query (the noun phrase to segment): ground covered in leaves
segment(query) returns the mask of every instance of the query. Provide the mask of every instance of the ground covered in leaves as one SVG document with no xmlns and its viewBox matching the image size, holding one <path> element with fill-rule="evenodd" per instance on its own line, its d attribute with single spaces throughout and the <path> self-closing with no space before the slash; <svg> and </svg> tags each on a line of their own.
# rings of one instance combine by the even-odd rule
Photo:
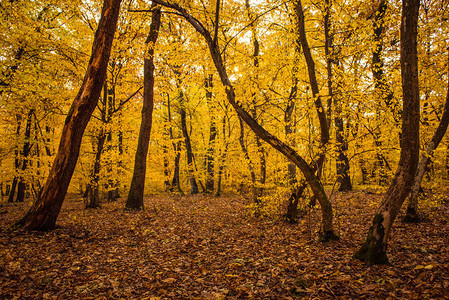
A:
<svg viewBox="0 0 449 300">
<path fill-rule="evenodd" d="M 84 210 L 81 197 L 71 196 L 66 199 L 58 220 L 58 228 L 50 233 L 5 230 L 29 209 L 29 203 L 16 204 L 0 203 L 0 299 L 133 299 L 297 299 L 358 298 L 449 299 L 449 207 L 443 204 L 427 212 L 428 218 L 421 224 L 403 224 L 397 221 L 394 227 L 388 253 L 391 265 L 369 267 L 351 257 L 364 238 L 381 195 L 373 193 L 355 192 L 333 196 L 336 214 L 335 227 L 342 240 L 323 244 L 317 240 L 320 213 L 318 208 L 313 209 L 297 224 L 292 225 L 275 218 L 257 218 L 248 212 L 248 201 L 235 196 L 219 197 L 203 196 L 159 196 L 145 198 L 145 212 L 124 212 L 124 199 L 109 203 L 103 203 L 100 209 Z"/>
</svg>

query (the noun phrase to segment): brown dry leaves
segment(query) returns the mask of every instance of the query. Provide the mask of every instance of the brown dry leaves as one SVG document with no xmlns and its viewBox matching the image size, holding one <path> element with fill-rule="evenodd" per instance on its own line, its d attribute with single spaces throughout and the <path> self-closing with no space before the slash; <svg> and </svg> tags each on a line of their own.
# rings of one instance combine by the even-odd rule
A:
<svg viewBox="0 0 449 300">
<path fill-rule="evenodd" d="M 342 241 L 323 244 L 317 241 L 315 232 L 319 225 L 319 210 L 315 209 L 298 225 L 289 225 L 281 221 L 256 218 L 248 215 L 245 201 L 236 197 L 174 196 L 150 197 L 146 199 L 146 211 L 137 213 L 125 212 L 123 199 L 114 203 L 104 203 L 99 210 L 83 210 L 82 200 L 76 197 L 68 197 L 58 220 L 59 228 L 49 233 L 0 232 L 0 298 L 91 299 L 277 299 L 370 298 L 449 299 L 449 267 L 448 206 L 443 206 L 431 212 L 433 217 L 420 225 L 410 225 L 396 222 L 389 247 L 389 257 L 392 265 L 368 267 L 351 257 L 365 235 L 379 196 L 360 192 L 336 195 L 333 199 L 337 216 L 335 224 Z M 28 204 L 2 204 L 0 210 L 2 230 L 6 228 L 27 210 Z"/>
</svg>

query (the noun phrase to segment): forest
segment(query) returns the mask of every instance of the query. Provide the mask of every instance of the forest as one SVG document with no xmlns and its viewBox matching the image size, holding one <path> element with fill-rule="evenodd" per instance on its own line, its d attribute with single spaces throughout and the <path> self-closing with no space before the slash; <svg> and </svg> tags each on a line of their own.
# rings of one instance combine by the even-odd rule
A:
<svg viewBox="0 0 449 300">
<path fill-rule="evenodd" d="M 331 299 L 371 298 L 449 299 L 449 140 L 445 134 L 449 123 L 449 1 L 443 0 L 166 0 L 9 0 L 0 2 L 0 299 Z"/>
</svg>

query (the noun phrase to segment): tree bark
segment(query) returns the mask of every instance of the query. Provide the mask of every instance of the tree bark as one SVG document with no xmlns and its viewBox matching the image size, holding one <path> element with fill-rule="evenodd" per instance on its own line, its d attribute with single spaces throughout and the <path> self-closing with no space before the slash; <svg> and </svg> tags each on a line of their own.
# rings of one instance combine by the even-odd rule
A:
<svg viewBox="0 0 449 300">
<path fill-rule="evenodd" d="M 13 203 L 18 180 L 18 176 L 17 174 L 19 171 L 20 164 L 19 157 L 19 153 L 18 144 L 16 144 L 15 147 L 14 154 L 15 152 L 14 166 L 16 174 L 14 177 L 12 182 L 11 187 L 8 198 L 8 203 Z M 19 113 L 16 116 L 17 123 L 16 130 L 16 139 L 19 140 L 22 121 L 22 117 Z"/>
<path fill-rule="evenodd" d="M 326 111 L 322 103 L 317 79 L 316 76 L 315 65 L 307 39 L 305 28 L 305 20 L 301 0 L 295 0 L 295 11 L 297 19 L 298 25 L 298 32 L 299 38 L 303 51 L 307 66 L 308 73 L 309 77 L 309 81 L 314 99 L 314 103 L 316 108 L 319 120 L 320 126 L 321 137 L 320 144 L 320 148 L 323 148 L 328 143 L 330 135 L 329 134 L 329 126 L 328 121 L 326 115 Z M 321 149 L 320 157 L 317 161 L 319 166 L 318 171 L 320 170 L 324 161 L 324 149 Z"/>
<path fill-rule="evenodd" d="M 88 198 L 85 205 L 86 208 L 96 208 L 100 207 L 99 186 L 99 175 L 101 167 L 101 157 L 103 150 L 106 136 L 102 129 L 97 138 L 97 148 L 94 161 L 94 166 L 92 172 L 91 179 L 89 183 L 89 187 L 87 188 L 88 192 Z"/>
<path fill-rule="evenodd" d="M 403 0 L 402 4 L 401 33 L 401 70 L 403 97 L 401 148 L 401 155 L 396 173 L 374 217 L 365 242 L 354 256 L 370 265 L 375 264 L 385 264 L 389 262 L 386 254 L 387 244 L 392 225 L 404 201 L 409 193 L 416 173 L 419 156 L 419 133 L 420 107 L 418 73 L 417 38 L 417 30 L 419 10 L 420 5 L 419 0 Z"/>
<path fill-rule="evenodd" d="M 251 78 L 251 81 L 254 81 L 251 88 L 253 91 L 251 94 L 252 101 L 251 113 L 253 118 L 256 120 L 258 119 L 257 104 L 257 94 L 256 90 L 258 89 L 257 85 L 259 68 L 259 61 L 260 47 L 257 35 L 255 24 L 255 19 L 251 12 L 249 0 L 245 0 L 245 5 L 250 22 L 251 21 L 250 25 L 251 31 L 251 37 L 253 45 L 253 53 L 252 55 L 254 71 L 250 73 L 254 73 L 254 78 Z M 267 174 L 266 169 L 266 154 L 259 136 L 256 135 L 256 141 L 257 153 L 259 160 L 259 167 L 260 173 L 259 182 L 259 186 L 253 185 L 253 193 L 254 191 L 253 199 L 255 203 L 260 203 L 260 197 L 262 196 Z M 254 169 L 251 171 L 254 172 Z M 260 123 L 263 121 L 259 121 Z"/>
<path fill-rule="evenodd" d="M 180 113 L 181 115 L 181 127 L 184 138 L 186 150 L 189 176 L 189 178 L 191 189 L 191 194 L 197 194 L 199 193 L 199 189 L 195 178 L 195 174 L 194 170 L 195 170 L 193 153 L 192 150 L 190 137 L 187 129 L 186 116 L 186 112 L 184 107 L 181 107 Z M 180 97 L 184 97 L 182 93 L 182 91 Z M 183 105 L 182 103 L 181 106 Z"/>
<path fill-rule="evenodd" d="M 28 212 L 17 224 L 29 230 L 38 230 L 45 231 L 54 229 L 57 217 L 59 213 L 69 185 L 79 154 L 83 134 L 89 120 L 97 104 L 105 77 L 115 31 L 116 30 L 121 0 L 104 0 L 100 21 L 94 39 L 92 53 L 82 85 L 69 110 L 63 129 L 57 154 L 39 200 L 32 206 Z"/>
<path fill-rule="evenodd" d="M 181 194 L 184 195 L 184 194 L 181 188 L 180 177 L 180 167 L 181 147 L 181 142 L 176 142 L 178 143 L 173 143 L 175 153 L 176 153 L 174 165 L 174 169 L 173 176 L 171 184 L 171 188 L 170 190 L 172 193 L 175 187 L 176 187 Z"/>
<path fill-rule="evenodd" d="M 148 49 L 144 61 L 144 86 L 143 105 L 141 115 L 142 116 L 137 147 L 135 157 L 134 171 L 126 204 L 126 209 L 143 210 L 144 208 L 143 198 L 145 185 L 146 165 L 152 122 L 152 118 L 154 101 L 154 49 L 158 36 L 160 25 L 161 11 L 153 1 L 152 8 L 152 21 L 149 34 L 145 43 Z"/>
<path fill-rule="evenodd" d="M 293 149 L 297 143 L 292 135 L 296 132 L 295 127 L 295 122 L 293 117 L 293 113 L 295 108 L 295 101 L 297 96 L 298 86 L 298 71 L 300 48 L 300 42 L 298 38 L 295 42 L 295 57 L 294 64 L 292 69 L 293 77 L 292 87 L 291 87 L 286 108 L 284 112 L 284 119 L 285 125 L 284 129 L 287 142 Z M 291 194 L 288 200 L 287 211 L 285 216 L 287 221 L 291 223 L 296 223 L 298 216 L 298 208 L 299 200 L 302 196 L 303 192 L 306 187 L 306 183 L 304 181 L 299 188 L 296 176 L 296 165 L 289 160 L 287 168 L 287 182 L 291 189 Z"/>
<path fill-rule="evenodd" d="M 222 182 L 223 172 L 226 160 L 228 148 L 229 146 L 229 136 L 230 132 L 228 132 L 228 136 L 226 138 L 226 125 L 228 121 L 229 124 L 229 119 L 227 120 L 227 116 L 222 119 L 222 131 L 224 143 L 224 149 L 222 150 L 220 162 L 219 164 L 218 175 L 216 195 L 217 197 L 221 195 L 222 191 Z M 226 109 L 226 114 L 227 112 L 227 107 Z"/>
<path fill-rule="evenodd" d="M 438 126 L 432 138 L 426 148 L 424 153 L 422 153 L 419 162 L 418 167 L 410 194 L 407 209 L 406 214 L 403 221 L 411 223 L 419 222 L 420 218 L 418 214 L 418 196 L 421 186 L 422 180 L 427 168 L 427 166 L 432 157 L 435 150 L 437 148 L 445 134 L 449 123 L 449 77 L 448 79 L 448 89 L 446 97 L 444 109 Z M 449 58 L 448 60 L 448 75 L 449 73 Z"/>
<path fill-rule="evenodd" d="M 25 197 L 26 187 L 25 178 L 24 180 L 23 173 L 27 168 L 28 164 L 28 157 L 30 153 L 31 149 L 31 145 L 32 146 L 30 141 L 31 135 L 32 117 L 34 113 L 34 109 L 30 109 L 27 116 L 27 120 L 25 130 L 25 139 L 23 147 L 22 156 L 22 163 L 21 167 L 22 175 L 20 176 L 19 177 L 18 182 L 17 195 L 16 202 L 23 202 Z"/>
<path fill-rule="evenodd" d="M 337 153 L 336 166 L 337 180 L 340 184 L 337 191 L 347 191 L 352 190 L 352 186 L 348 172 L 349 172 L 349 161 L 346 152 L 348 149 L 348 145 L 345 138 L 344 129 L 344 124 L 342 116 L 342 102 L 340 98 L 334 94 L 333 79 L 334 81 L 333 65 L 341 65 L 334 51 L 333 40 L 333 35 L 331 32 L 331 18 L 330 13 L 332 4 L 330 0 L 326 0 L 324 20 L 325 44 L 326 65 L 327 73 L 327 81 L 329 98 L 328 103 L 328 124 L 330 124 L 332 119 L 331 106 L 333 101 L 335 109 L 335 118 L 334 116 Z M 335 90 L 340 90 L 340 76 L 336 75 L 336 85 Z"/>
<path fill-rule="evenodd" d="M 177 142 L 172 142 L 173 147 L 173 151 L 176 153 L 174 165 L 174 169 L 173 176 L 169 189 L 170 192 L 173 192 L 175 187 L 176 187 L 181 194 L 184 195 L 180 185 L 180 164 L 181 146 L 181 142 L 179 141 Z M 174 140 L 173 129 L 171 122 L 172 118 L 171 113 L 171 106 L 170 99 L 168 96 L 167 103 L 167 110 L 169 126 L 169 136 L 171 141 L 173 141 Z"/>
<path fill-rule="evenodd" d="M 399 125 L 401 112 L 398 104 L 384 74 L 384 64 L 382 55 L 383 47 L 384 19 L 388 4 L 386 0 L 381 0 L 377 9 L 376 10 L 373 23 L 374 35 L 373 34 L 374 42 L 374 47 L 372 55 L 372 71 L 374 82 L 375 95 L 381 100 L 382 100 L 392 113 L 395 123 Z M 376 148 L 376 158 L 377 162 L 374 169 L 378 171 L 379 184 L 384 185 L 388 184 L 388 177 L 384 167 L 389 165 L 382 151 L 382 142 L 380 139 L 380 132 L 377 130 L 371 133 L 374 137 Z M 379 111 L 376 115 L 382 115 Z"/>
<path fill-rule="evenodd" d="M 376 93 L 384 102 L 391 111 L 396 124 L 400 124 L 401 110 L 388 83 L 384 73 L 384 64 L 382 56 L 383 46 L 384 22 L 386 12 L 388 4 L 388 0 L 381 0 L 374 15 L 373 27 L 374 33 L 373 37 L 374 39 L 374 47 L 372 55 L 372 72 L 374 80 L 374 84 Z"/>
<path fill-rule="evenodd" d="M 213 76 L 209 75 L 205 80 L 206 94 L 206 100 L 209 106 L 209 111 L 211 120 L 209 129 L 210 127 L 208 146 L 206 158 L 206 176 L 205 193 L 213 193 L 214 189 L 214 163 L 215 141 L 217 134 L 217 130 L 216 125 L 215 116 L 212 110 L 212 93 L 213 81 L 212 83 Z"/>
<path fill-rule="evenodd" d="M 256 184 L 256 177 L 253 163 L 250 157 L 244 141 L 244 125 L 242 120 L 239 116 L 240 133 L 239 138 L 239 143 L 242 151 L 244 155 L 246 161 L 248 165 L 248 169 L 250 173 L 251 183 L 253 201 L 254 203 L 258 203 L 258 194 Z"/>
</svg>

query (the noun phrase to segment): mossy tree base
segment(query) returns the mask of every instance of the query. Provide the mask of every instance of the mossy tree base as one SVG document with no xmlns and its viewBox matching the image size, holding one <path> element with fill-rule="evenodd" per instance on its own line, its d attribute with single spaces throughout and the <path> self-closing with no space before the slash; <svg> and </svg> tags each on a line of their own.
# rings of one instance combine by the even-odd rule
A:
<svg viewBox="0 0 449 300">
<path fill-rule="evenodd" d="M 367 238 L 365 242 L 357 252 L 355 253 L 353 257 L 362 261 L 370 265 L 382 265 L 389 264 L 388 258 L 386 254 L 386 246 L 383 241 L 385 232 L 383 225 L 382 226 L 383 218 L 379 213 L 374 217 L 373 224 L 369 230 Z"/>
</svg>

